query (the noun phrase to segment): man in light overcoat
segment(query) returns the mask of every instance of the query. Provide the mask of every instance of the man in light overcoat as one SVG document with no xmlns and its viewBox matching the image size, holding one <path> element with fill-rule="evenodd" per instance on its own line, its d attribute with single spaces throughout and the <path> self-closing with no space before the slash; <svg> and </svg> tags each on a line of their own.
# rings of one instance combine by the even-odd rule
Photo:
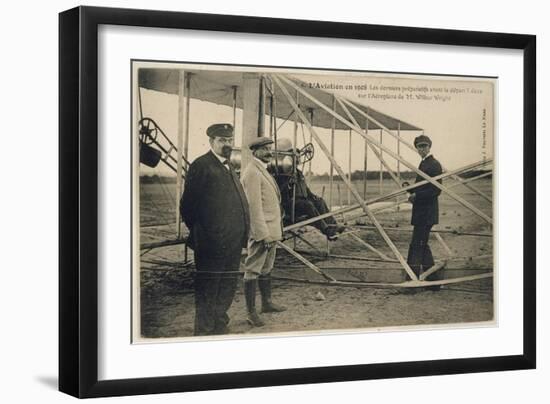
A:
<svg viewBox="0 0 550 404">
<path fill-rule="evenodd" d="M 256 285 L 259 286 L 261 297 L 263 313 L 285 311 L 284 307 L 273 303 L 271 299 L 271 276 L 276 254 L 276 242 L 282 239 L 281 198 L 278 187 L 274 179 L 266 169 L 272 157 L 272 139 L 265 137 L 258 137 L 249 146 L 254 156 L 240 177 L 248 201 L 250 212 L 250 233 L 248 243 L 248 255 L 243 266 L 244 272 L 244 289 L 247 312 L 247 321 L 252 325 L 258 327 L 265 324 L 258 314 L 255 307 Z"/>
</svg>

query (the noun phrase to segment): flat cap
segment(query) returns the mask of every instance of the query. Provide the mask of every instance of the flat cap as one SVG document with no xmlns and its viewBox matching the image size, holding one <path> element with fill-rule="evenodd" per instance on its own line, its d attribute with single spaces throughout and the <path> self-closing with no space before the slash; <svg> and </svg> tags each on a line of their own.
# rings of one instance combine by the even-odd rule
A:
<svg viewBox="0 0 550 404">
<path fill-rule="evenodd" d="M 414 139 L 414 146 L 422 145 L 422 144 L 431 146 L 432 145 L 432 141 L 431 140 L 428 136 L 424 135 L 420 135 Z"/>
<path fill-rule="evenodd" d="M 266 145 L 272 144 L 274 143 L 272 139 L 264 136 L 263 136 L 256 139 L 249 144 L 249 150 L 253 150 L 257 149 Z"/>
<path fill-rule="evenodd" d="M 233 135 L 233 127 L 231 124 L 225 123 L 217 123 L 219 124 L 214 124 L 208 127 L 206 134 L 210 137 L 232 137 Z"/>
</svg>

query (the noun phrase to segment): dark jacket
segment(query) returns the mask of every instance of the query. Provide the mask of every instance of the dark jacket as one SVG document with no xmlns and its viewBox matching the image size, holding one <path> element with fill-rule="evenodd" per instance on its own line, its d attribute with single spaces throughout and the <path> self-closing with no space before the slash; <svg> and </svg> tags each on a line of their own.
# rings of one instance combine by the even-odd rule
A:
<svg viewBox="0 0 550 404">
<path fill-rule="evenodd" d="M 288 210 L 292 203 L 293 183 L 293 176 L 284 174 L 274 175 L 273 170 L 270 165 L 268 171 L 274 176 L 280 191 L 282 202 L 283 207 Z M 314 196 L 309 189 L 305 181 L 305 178 L 301 170 L 297 169 L 296 172 L 296 199 L 308 199 Z"/>
<path fill-rule="evenodd" d="M 413 225 L 433 225 L 438 224 L 439 215 L 438 200 L 441 190 L 430 183 L 428 183 L 417 188 L 411 191 L 415 194 L 415 199 L 413 205 L 411 223 Z M 442 174 L 442 168 L 440 163 L 431 155 L 430 155 L 420 163 L 419 168 L 421 171 L 432 177 Z M 417 174 L 415 184 L 424 180 L 424 178 Z M 437 182 L 442 183 L 441 179 Z"/>
<path fill-rule="evenodd" d="M 183 219 L 190 231 L 187 243 L 196 253 L 219 257 L 230 254 L 246 246 L 248 237 L 250 224 L 248 203 L 240 182 L 234 171 L 228 170 L 211 151 L 196 159 L 189 167 L 186 178 L 184 191 L 181 199 L 180 210 Z"/>
</svg>

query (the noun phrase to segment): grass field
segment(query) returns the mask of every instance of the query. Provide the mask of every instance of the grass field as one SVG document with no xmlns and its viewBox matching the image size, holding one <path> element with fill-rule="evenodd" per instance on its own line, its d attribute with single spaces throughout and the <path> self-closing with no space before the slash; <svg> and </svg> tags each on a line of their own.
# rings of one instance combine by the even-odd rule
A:
<svg viewBox="0 0 550 404">
<path fill-rule="evenodd" d="M 176 216 L 176 184 L 151 184 L 147 183 L 140 186 L 140 221 L 142 226 L 174 223 Z M 334 180 L 331 196 L 329 181 L 309 181 L 308 186 L 313 193 L 323 197 L 329 206 L 346 206 L 350 200 L 352 204 L 356 203 L 343 181 Z M 354 185 L 360 194 L 368 200 L 388 193 L 397 190 L 397 186 L 393 181 L 384 179 L 381 184 L 378 180 L 368 180 L 366 186 L 366 194 L 363 181 L 354 181 Z M 481 206 L 486 213 L 491 213 L 486 203 L 479 203 L 484 201 L 473 192 L 463 186 L 452 187 L 453 192 L 470 200 L 477 206 Z M 487 195 L 492 196 L 492 179 L 482 179 L 471 184 Z M 450 197 L 442 194 L 440 201 L 445 204 Z M 453 184 L 455 180 L 445 180 L 444 185 Z"/>
</svg>

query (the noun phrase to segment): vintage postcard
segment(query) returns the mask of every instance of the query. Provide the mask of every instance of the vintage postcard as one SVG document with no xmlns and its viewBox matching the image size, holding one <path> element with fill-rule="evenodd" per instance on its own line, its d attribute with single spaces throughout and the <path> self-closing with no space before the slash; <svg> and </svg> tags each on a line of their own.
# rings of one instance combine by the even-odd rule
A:
<svg viewBox="0 0 550 404">
<path fill-rule="evenodd" d="M 496 324 L 494 244 L 492 229 L 495 126 L 494 119 L 498 80 L 494 78 L 224 65 L 145 61 L 132 61 L 133 221 L 133 333 L 133 343 L 183 340 L 376 331 L 396 329 L 491 326 Z"/>
</svg>

